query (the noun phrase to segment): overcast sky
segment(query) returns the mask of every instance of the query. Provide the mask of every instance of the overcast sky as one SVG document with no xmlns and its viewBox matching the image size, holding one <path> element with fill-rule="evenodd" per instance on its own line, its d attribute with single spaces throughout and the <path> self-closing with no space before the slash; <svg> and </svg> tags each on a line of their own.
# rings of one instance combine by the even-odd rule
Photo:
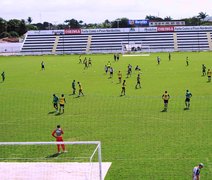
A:
<svg viewBox="0 0 212 180">
<path fill-rule="evenodd" d="M 73 18 L 77 20 L 81 20 L 86 23 L 100 23 L 107 19 L 110 21 L 116 20 L 114 19 L 125 17 L 131 19 L 144 19 L 146 15 L 150 15 L 162 17 L 170 16 L 174 19 L 178 19 L 183 18 L 196 16 L 199 12 L 203 12 L 208 14 L 208 15 L 212 16 L 212 0 L 0 0 L 0 17 L 6 20 L 13 19 L 26 19 L 31 16 L 34 24 L 35 23 L 47 21 L 56 24 L 63 23 L 65 20 Z"/>
</svg>

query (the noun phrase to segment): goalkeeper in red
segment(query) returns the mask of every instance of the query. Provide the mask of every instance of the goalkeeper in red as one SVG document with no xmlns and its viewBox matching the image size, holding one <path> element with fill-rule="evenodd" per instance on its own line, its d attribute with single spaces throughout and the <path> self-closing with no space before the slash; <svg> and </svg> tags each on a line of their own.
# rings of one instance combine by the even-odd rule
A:
<svg viewBox="0 0 212 180">
<path fill-rule="evenodd" d="M 64 133 L 61 127 L 59 126 L 61 125 L 57 125 L 57 128 L 52 132 L 52 136 L 56 138 L 56 142 L 64 142 L 63 141 L 62 133 L 63 135 Z M 61 144 L 57 144 L 58 153 L 62 153 L 60 152 L 60 148 L 61 146 L 64 153 L 68 151 L 65 150 L 65 145 L 62 143 Z"/>
</svg>

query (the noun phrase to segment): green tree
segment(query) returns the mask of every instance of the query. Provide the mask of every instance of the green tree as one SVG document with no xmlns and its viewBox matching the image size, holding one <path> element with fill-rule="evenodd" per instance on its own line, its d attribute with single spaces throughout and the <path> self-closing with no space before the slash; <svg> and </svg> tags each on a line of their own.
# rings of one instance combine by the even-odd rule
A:
<svg viewBox="0 0 212 180">
<path fill-rule="evenodd" d="M 17 19 L 12 19 L 8 21 L 7 26 L 7 32 L 9 32 L 14 31 L 19 32 L 20 23 L 21 21 Z"/>
<path fill-rule="evenodd" d="M 201 12 L 200 12 L 197 17 L 202 20 L 206 18 L 208 15 L 207 13 Z"/>
<path fill-rule="evenodd" d="M 102 23 L 102 27 L 105 28 L 111 28 L 111 22 L 107 19 Z"/>
<path fill-rule="evenodd" d="M 44 22 L 43 25 L 43 30 L 51 30 L 52 24 L 48 22 Z"/>
<path fill-rule="evenodd" d="M 15 31 L 11 31 L 10 33 L 9 31 L 10 37 L 19 37 L 19 34 Z"/>
<path fill-rule="evenodd" d="M 167 16 L 163 19 L 166 21 L 171 21 L 172 20 L 171 16 Z"/>
<path fill-rule="evenodd" d="M 19 27 L 19 29 L 17 33 L 21 36 L 27 32 L 27 27 L 25 22 L 26 21 L 22 19 L 20 22 Z"/>
<path fill-rule="evenodd" d="M 71 28 L 80 28 L 80 24 L 77 20 L 73 19 L 69 19 L 71 20 L 67 20 L 63 21 L 68 24 L 67 25 Z"/>
<path fill-rule="evenodd" d="M 37 26 L 32 24 L 28 24 L 27 26 L 26 24 L 27 31 L 32 30 L 38 30 L 38 27 Z"/>
<path fill-rule="evenodd" d="M 28 24 L 31 24 L 32 23 L 32 19 L 33 18 L 29 17 L 27 19 Z"/>
<path fill-rule="evenodd" d="M 2 18 L 0 18 L 0 34 L 7 31 L 7 21 Z"/>
<path fill-rule="evenodd" d="M 148 15 L 144 18 L 148 20 L 162 21 L 163 19 L 160 17 L 149 15 Z"/>
<path fill-rule="evenodd" d="M 10 34 L 7 32 L 4 32 L 0 33 L 0 38 L 10 37 Z"/>
<path fill-rule="evenodd" d="M 116 20 L 111 22 L 111 27 L 114 28 L 120 28 L 129 27 L 128 23 L 129 19 L 127 18 L 120 18 L 116 19 Z"/>
</svg>

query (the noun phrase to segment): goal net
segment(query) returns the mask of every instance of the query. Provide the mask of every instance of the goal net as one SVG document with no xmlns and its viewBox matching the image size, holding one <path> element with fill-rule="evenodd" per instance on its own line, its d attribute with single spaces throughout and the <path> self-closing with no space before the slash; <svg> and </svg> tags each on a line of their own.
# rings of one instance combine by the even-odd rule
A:
<svg viewBox="0 0 212 180">
<path fill-rule="evenodd" d="M 140 42 L 131 42 L 125 43 L 127 42 L 122 42 L 122 52 L 123 56 L 149 56 L 150 54 L 150 46 L 144 45 Z"/>
<path fill-rule="evenodd" d="M 75 142 L 62 142 L 65 146 L 67 152 L 61 153 L 57 153 L 57 145 L 61 145 L 61 142 L 0 142 L 0 173 L 1 179 L 32 179 L 72 179 L 85 180 L 98 179 L 102 180 L 103 178 L 102 168 L 101 147 L 101 143 L 98 141 L 89 141 L 81 142 L 83 141 Z"/>
</svg>

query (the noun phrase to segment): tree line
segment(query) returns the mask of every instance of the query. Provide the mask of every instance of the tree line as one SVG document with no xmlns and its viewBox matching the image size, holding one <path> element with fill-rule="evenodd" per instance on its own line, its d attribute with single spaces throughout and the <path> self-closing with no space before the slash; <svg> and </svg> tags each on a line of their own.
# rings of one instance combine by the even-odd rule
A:
<svg viewBox="0 0 212 180">
<path fill-rule="evenodd" d="M 70 19 L 65 20 L 63 24 L 53 24 L 49 22 L 37 23 L 33 23 L 32 24 L 33 20 L 30 16 L 26 20 L 22 19 L 20 20 L 16 19 L 12 19 L 7 21 L 2 18 L 0 18 L 0 38 L 9 37 L 20 37 L 24 35 L 27 31 L 32 30 L 50 30 L 59 29 L 80 28 L 92 29 L 101 28 L 119 28 L 134 27 L 128 23 L 129 19 L 127 18 L 119 18 L 110 22 L 107 18 L 104 22 L 100 23 L 84 23 L 82 20 Z M 190 18 L 184 18 L 179 20 L 184 21 L 187 26 L 208 25 L 212 25 L 212 22 L 207 21 L 203 21 L 208 15 L 207 13 L 201 12 L 196 16 L 194 16 Z M 168 16 L 164 18 L 159 17 L 150 15 L 148 15 L 144 18 L 148 20 L 161 21 L 168 21 L 173 20 L 173 18 L 169 16 Z"/>
</svg>

